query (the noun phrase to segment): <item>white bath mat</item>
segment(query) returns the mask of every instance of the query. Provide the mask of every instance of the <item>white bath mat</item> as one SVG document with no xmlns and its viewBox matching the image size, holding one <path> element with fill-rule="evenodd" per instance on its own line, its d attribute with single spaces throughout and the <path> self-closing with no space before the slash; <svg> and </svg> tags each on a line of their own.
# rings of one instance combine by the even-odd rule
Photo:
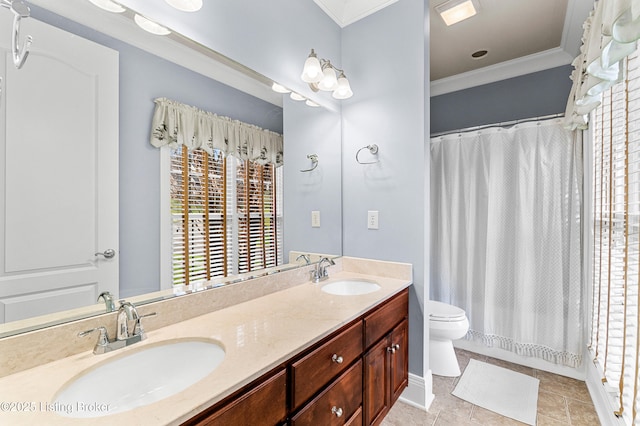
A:
<svg viewBox="0 0 640 426">
<path fill-rule="evenodd" d="M 473 404 L 530 425 L 535 425 L 536 420 L 539 380 L 535 378 L 500 367 L 471 359 L 459 380 L 452 394 Z"/>
</svg>

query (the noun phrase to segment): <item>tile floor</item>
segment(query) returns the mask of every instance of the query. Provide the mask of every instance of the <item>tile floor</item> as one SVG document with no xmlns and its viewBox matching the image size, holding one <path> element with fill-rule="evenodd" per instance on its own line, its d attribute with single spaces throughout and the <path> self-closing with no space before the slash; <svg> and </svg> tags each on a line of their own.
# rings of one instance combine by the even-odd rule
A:
<svg viewBox="0 0 640 426">
<path fill-rule="evenodd" d="M 538 378 L 540 380 L 538 397 L 537 426 L 577 426 L 596 426 L 600 424 L 585 383 L 581 381 L 462 350 L 455 349 L 462 371 L 471 358 L 496 365 Z M 523 425 L 522 423 L 487 410 L 451 395 L 451 391 L 455 388 L 458 378 L 451 378 L 433 375 L 433 391 L 435 398 L 428 412 L 423 411 L 402 403 L 397 402 L 384 420 L 381 426 L 464 426 L 469 425 L 473 426 L 484 425 L 488 426 Z"/>
</svg>

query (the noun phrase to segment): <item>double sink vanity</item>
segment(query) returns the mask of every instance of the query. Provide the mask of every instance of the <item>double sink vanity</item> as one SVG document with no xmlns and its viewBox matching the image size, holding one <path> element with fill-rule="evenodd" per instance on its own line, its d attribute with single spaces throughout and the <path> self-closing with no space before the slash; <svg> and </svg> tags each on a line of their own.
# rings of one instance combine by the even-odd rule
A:
<svg viewBox="0 0 640 426">
<path fill-rule="evenodd" d="M 45 356 L 39 365 L 21 369 L 19 360 L 11 359 L 12 372 L 0 379 L 0 424 L 84 424 L 291 425 L 378 425 L 408 383 L 408 288 L 412 281 L 412 267 L 408 264 L 342 257 L 328 268 L 330 278 L 313 284 L 309 278 L 315 264 L 288 272 L 137 307 L 141 316 L 158 314 L 145 319 L 146 339 L 133 345 L 98 355 L 93 351 L 98 335 L 76 336 L 87 329 L 104 326 L 109 330 L 115 329 L 115 314 L 106 314 L 90 321 L 80 321 L 53 327 L 48 330 L 83 341 L 82 351 L 50 361 L 55 355 Z M 33 338 L 32 352 L 40 351 L 37 340 L 46 330 L 15 337 L 20 345 L 30 345 L 25 339 Z"/>
</svg>

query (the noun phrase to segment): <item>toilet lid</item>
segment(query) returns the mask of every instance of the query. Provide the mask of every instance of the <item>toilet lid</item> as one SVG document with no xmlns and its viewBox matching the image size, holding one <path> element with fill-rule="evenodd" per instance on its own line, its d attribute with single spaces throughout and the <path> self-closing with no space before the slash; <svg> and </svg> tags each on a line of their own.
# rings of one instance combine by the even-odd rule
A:
<svg viewBox="0 0 640 426">
<path fill-rule="evenodd" d="M 428 307 L 430 312 L 429 314 L 430 320 L 441 321 L 455 321 L 465 319 L 466 315 L 464 310 L 458 307 L 448 304 L 436 301 L 428 301 Z"/>
</svg>

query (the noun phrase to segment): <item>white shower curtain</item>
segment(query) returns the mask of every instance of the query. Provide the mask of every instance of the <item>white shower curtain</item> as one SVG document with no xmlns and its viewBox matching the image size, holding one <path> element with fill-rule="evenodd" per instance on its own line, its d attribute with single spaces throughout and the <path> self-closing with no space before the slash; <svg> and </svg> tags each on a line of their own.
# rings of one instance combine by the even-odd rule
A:
<svg viewBox="0 0 640 426">
<path fill-rule="evenodd" d="M 518 124 L 510 128 L 492 128 L 431 138 L 431 298 L 462 307 L 470 320 L 470 331 L 466 338 L 482 341 L 485 345 L 509 350 L 521 355 L 541 358 L 559 364 L 575 367 L 580 366 L 583 347 L 583 291 L 581 281 L 581 225 L 582 169 L 581 134 L 563 129 L 560 119 Z"/>
</svg>

